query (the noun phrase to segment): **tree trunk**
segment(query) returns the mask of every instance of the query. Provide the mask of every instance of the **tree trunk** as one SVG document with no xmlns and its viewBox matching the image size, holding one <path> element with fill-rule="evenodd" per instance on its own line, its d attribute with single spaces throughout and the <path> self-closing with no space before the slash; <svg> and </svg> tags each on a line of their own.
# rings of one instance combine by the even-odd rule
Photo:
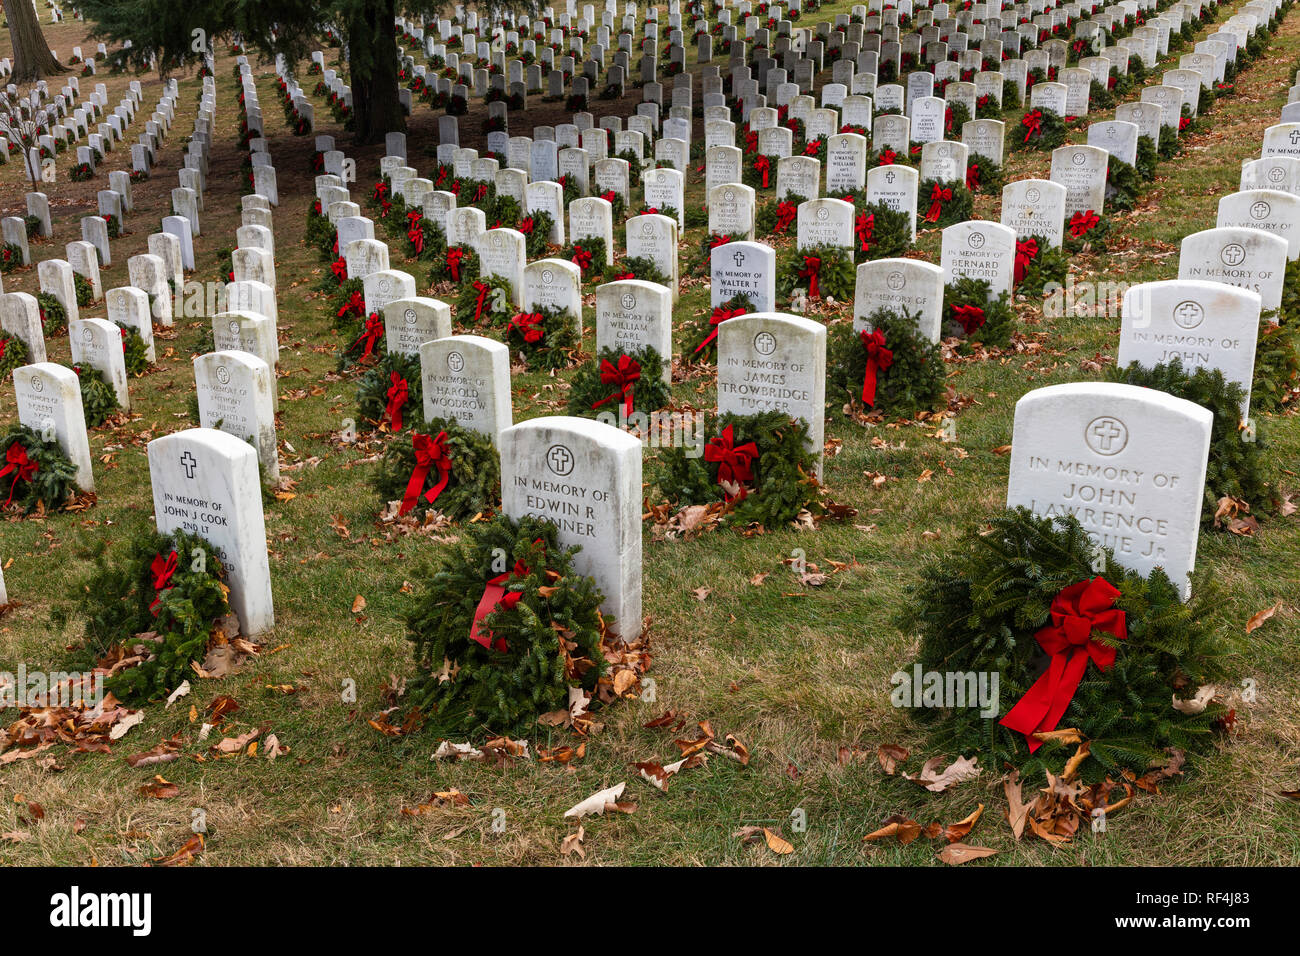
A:
<svg viewBox="0 0 1300 956">
<path fill-rule="evenodd" d="M 16 84 L 33 83 L 40 79 L 69 72 L 55 58 L 44 39 L 33 4 L 28 0 L 3 0 L 3 6 L 8 22 L 14 53 L 13 73 L 10 80 Z"/>
<path fill-rule="evenodd" d="M 382 142 L 386 133 L 405 130 L 406 124 L 398 93 L 398 55 L 394 26 L 395 0 L 374 0 L 365 11 L 365 15 L 351 18 L 346 30 L 355 143 L 361 145 Z"/>
</svg>

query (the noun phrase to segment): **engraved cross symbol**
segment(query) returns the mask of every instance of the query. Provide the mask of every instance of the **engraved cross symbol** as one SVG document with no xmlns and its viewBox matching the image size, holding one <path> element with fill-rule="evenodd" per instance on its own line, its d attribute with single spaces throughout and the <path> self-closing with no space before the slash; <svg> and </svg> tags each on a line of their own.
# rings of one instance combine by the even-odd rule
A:
<svg viewBox="0 0 1300 956">
<path fill-rule="evenodd" d="M 548 463 L 555 472 L 562 475 L 568 473 L 572 466 L 572 456 L 567 449 L 557 445 L 551 448 L 548 457 Z"/>
<path fill-rule="evenodd" d="M 188 479 L 194 479 L 197 462 L 190 452 L 186 451 L 181 457 L 180 461 Z"/>
<path fill-rule="evenodd" d="M 1300 144 L 1300 131 L 1292 131 L 1290 134 L 1290 141 L 1292 145 Z"/>
<path fill-rule="evenodd" d="M 1179 324 L 1192 323 L 1196 321 L 1200 318 L 1201 309 L 1197 304 L 1190 302 L 1185 302 L 1176 309 L 1176 317 L 1182 320 Z"/>
<path fill-rule="evenodd" d="M 742 268 L 745 261 L 745 252 L 737 251 L 733 257 L 737 268 Z"/>
<path fill-rule="evenodd" d="M 1109 451 L 1112 442 L 1122 434 L 1122 430 L 1111 420 L 1105 420 L 1096 424 L 1093 429 L 1093 434 L 1098 440 L 1102 451 Z"/>
<path fill-rule="evenodd" d="M 886 182 L 892 185 L 897 175 L 891 171 L 886 174 Z"/>
</svg>

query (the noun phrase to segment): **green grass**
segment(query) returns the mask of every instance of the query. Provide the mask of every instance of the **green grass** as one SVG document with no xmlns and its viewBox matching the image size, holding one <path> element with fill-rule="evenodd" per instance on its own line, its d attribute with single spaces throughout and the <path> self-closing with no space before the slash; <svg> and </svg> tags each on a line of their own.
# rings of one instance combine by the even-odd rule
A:
<svg viewBox="0 0 1300 956">
<path fill-rule="evenodd" d="M 267 506 L 267 524 L 278 625 L 262 657 L 225 681 L 193 681 L 194 692 L 169 710 L 155 704 L 110 756 L 53 750 L 59 770 L 24 760 L 0 770 L 0 831 L 29 830 L 32 839 L 0 848 L 7 864 L 139 863 L 183 844 L 196 808 L 207 816 L 206 864 L 555 863 L 570 825 L 561 813 L 597 790 L 626 779 L 635 814 L 585 819 L 587 862 L 632 864 L 936 864 L 934 844 L 862 844 L 890 813 L 954 823 L 983 802 L 988 810 L 967 842 L 999 849 L 991 864 L 1283 864 L 1297 861 L 1297 807 L 1276 794 L 1297 787 L 1296 625 L 1300 596 L 1300 530 L 1295 517 L 1268 521 L 1253 540 L 1208 533 L 1201 538 L 1200 562 L 1224 587 L 1216 626 L 1233 641 L 1232 672 L 1258 681 L 1259 699 L 1245 704 L 1237 687 L 1223 688 L 1246 726 L 1159 797 L 1144 796 L 1110 820 L 1109 832 L 1055 848 L 1028 837 L 1017 845 L 1004 821 L 998 767 L 939 796 L 881 772 L 873 753 L 882 742 L 911 746 L 910 772 L 924 760 L 922 732 L 889 703 L 889 674 L 910 664 L 916 642 L 892 623 L 921 559 L 949 545 L 1004 501 L 1008 459 L 991 451 L 1010 441 L 1015 399 L 1039 385 L 1100 378 L 1081 363 L 1116 353 L 1118 316 L 1049 320 L 1030 302 L 1017 303 L 1021 329 L 1041 350 L 949 366 L 951 386 L 974 403 L 957 414 L 955 443 L 940 442 L 933 426 L 905 423 L 863 428 L 833 416 L 826 433 L 844 444 L 825 469 L 829 495 L 860 510 L 855 521 L 809 533 L 780 529 L 750 539 L 724 531 L 690 542 L 645 541 L 645 611 L 652 617 L 655 699 L 604 710 L 605 727 L 572 768 L 529 761 L 504 767 L 430 762 L 436 737 L 383 738 L 366 721 L 382 709 L 384 685 L 413 671 L 400 620 L 427 565 L 446 545 L 422 537 L 387 539 L 361 458 L 375 451 L 341 445 L 337 434 L 354 411 L 352 382 L 337 379 L 324 299 L 311 291 L 323 269 L 301 242 L 310 189 L 311 138 L 293 138 L 283 126 L 270 71 L 259 67 L 259 91 L 285 200 L 275 215 L 280 290 L 282 471 L 297 483 L 297 498 Z M 174 338 L 159 341 L 160 369 L 131 383 L 135 409 L 129 425 L 91 434 L 100 504 L 85 514 L 5 524 L 3 549 L 10 595 L 24 606 L 0 620 L 0 665 L 58 666 L 80 631 L 53 629 L 49 617 L 86 575 L 99 548 L 148 527 L 151 512 L 145 446 L 150 438 L 191 425 L 186 412 L 201 321 L 181 318 Z M 1213 224 L 1218 197 L 1236 189 L 1241 160 L 1257 156 L 1262 130 L 1277 117 L 1300 52 L 1300 16 L 1293 10 L 1275 40 L 1179 156 L 1163 164 L 1134 211 L 1116 218 L 1111 255 L 1074 258 L 1075 280 L 1141 281 L 1174 277 L 1180 238 Z M 233 58 L 218 62 L 218 127 L 195 279 L 212 279 L 239 223 Z M 191 759 L 134 771 L 120 758 L 180 732 L 188 755 L 205 753 L 187 712 L 232 694 L 242 707 L 214 736 L 264 726 L 292 751 L 280 758 Z M 665 795 L 638 780 L 633 761 L 677 759 L 672 734 L 641 726 L 669 707 L 741 736 L 755 756 L 747 769 L 721 757 L 676 778 Z M 137 203 L 104 288 L 125 283 L 125 264 L 166 210 L 183 137 L 192 122 L 196 80 L 186 79 L 164 166 L 136 190 Z M 1273 479 L 1294 492 L 1300 427 L 1294 415 L 1263 419 Z M 517 375 L 512 387 L 517 422 L 563 405 L 566 375 Z M 825 570 L 831 561 L 859 562 L 819 588 L 804 587 L 781 562 L 799 548 Z M 790 837 L 796 852 L 783 859 L 731 836 L 744 824 L 766 824 Z M 435 114 L 418 106 L 408 153 L 424 171 L 433 163 L 421 150 L 436 139 Z M 471 805 L 404 817 L 400 811 L 453 786 L 469 796 Z M 360 169 L 353 197 L 368 195 L 382 149 L 355 149 L 339 138 Z M 715 402 L 711 377 L 676 384 L 675 401 L 706 409 Z M 59 254 L 83 210 L 57 209 L 57 246 L 34 248 L 35 260 Z M 1048 176 L 1049 156 L 1009 154 L 1009 177 Z M 137 792 L 157 771 L 180 786 L 179 798 L 153 801 Z M 707 311 L 708 291 L 697 284 L 683 291 L 677 322 Z M 48 816 L 35 826 L 19 821 L 15 794 L 43 804 Z M 22 184 L 12 163 L 0 172 L 0 187 L 11 206 L 21 202 Z M 1284 609 L 1247 638 L 1243 626 L 1253 612 L 1280 601 Z M 35 288 L 35 269 L 6 276 L 6 290 Z M 542 730 L 534 747 L 577 742 L 567 731 Z M 686 202 L 703 204 L 703 175 L 691 172 Z M 937 262 L 938 232 L 921 235 L 919 253 Z M 975 214 L 996 220 L 998 197 L 979 197 Z M 683 262 L 699 247 L 699 229 L 682 237 Z M 841 766 L 839 748 L 861 748 L 865 759 Z M 52 360 L 68 359 L 66 337 L 50 341 Z M 13 421 L 12 390 L 3 389 L 0 417 Z M 482 108 L 476 103 L 461 128 L 476 131 Z M 824 6 L 817 19 L 848 11 L 845 3 Z M 342 700 L 346 681 L 356 681 L 357 703 Z M 360 616 L 349 610 L 358 593 L 369 603 Z M 281 683 L 302 687 L 290 696 L 267 688 Z M 595 347 L 589 301 L 586 348 Z M 888 476 L 878 488 L 863 473 Z"/>
</svg>

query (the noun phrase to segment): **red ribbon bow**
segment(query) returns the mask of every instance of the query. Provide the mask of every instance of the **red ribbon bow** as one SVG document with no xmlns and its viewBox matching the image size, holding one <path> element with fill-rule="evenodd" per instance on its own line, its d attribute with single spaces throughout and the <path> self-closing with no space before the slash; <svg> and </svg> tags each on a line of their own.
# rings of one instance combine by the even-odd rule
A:
<svg viewBox="0 0 1300 956">
<path fill-rule="evenodd" d="M 774 233 L 785 233 L 789 227 L 797 219 L 797 206 L 790 202 L 783 200 L 778 203 L 777 210 L 777 221 L 773 230 Z"/>
<path fill-rule="evenodd" d="M 437 467 L 438 479 L 434 486 L 423 492 L 423 496 L 430 505 L 434 504 L 448 483 L 451 467 L 451 463 L 447 450 L 447 434 L 441 431 L 436 438 L 417 433 L 413 435 L 413 445 L 416 461 L 416 466 L 408 483 L 398 515 L 405 515 L 413 509 L 419 499 L 429 472 Z"/>
<path fill-rule="evenodd" d="M 612 204 L 616 197 L 616 193 L 611 189 L 600 194 L 600 198 L 604 199 Z"/>
<path fill-rule="evenodd" d="M 517 314 L 510 320 L 510 327 L 520 334 L 526 343 L 533 344 L 540 342 L 544 336 L 543 315 L 539 312 Z"/>
<path fill-rule="evenodd" d="M 924 222 L 937 223 L 942 213 L 942 203 L 952 199 L 952 190 L 948 188 L 943 188 L 936 182 L 932 188 L 930 208 L 924 218 Z"/>
<path fill-rule="evenodd" d="M 1092 631 L 1104 631 L 1119 640 L 1127 639 L 1125 611 L 1112 607 L 1121 592 L 1103 578 L 1097 577 L 1066 587 L 1058 594 L 1051 604 L 1051 624 L 1039 630 L 1034 637 L 1051 658 L 1047 669 L 999 723 L 1025 735 L 1031 754 L 1043 744 L 1032 735 L 1053 730 L 1063 716 L 1083 677 L 1090 657 L 1101 671 L 1109 669 L 1116 657 L 1116 648 L 1091 639 Z"/>
<path fill-rule="evenodd" d="M 874 213 L 869 214 L 858 214 L 855 219 L 855 233 L 859 239 L 862 252 L 869 252 L 874 230 Z"/>
<path fill-rule="evenodd" d="M 32 477 L 38 470 L 38 463 L 28 457 L 27 447 L 16 441 L 9 446 L 6 455 L 6 466 L 0 470 L 0 478 L 13 472 L 14 476 L 11 484 L 9 495 L 4 504 L 6 509 L 11 503 L 19 481 L 30 481 Z"/>
<path fill-rule="evenodd" d="M 894 164 L 898 155 L 897 152 L 888 147 L 880 153 L 878 165 L 882 166 Z"/>
<path fill-rule="evenodd" d="M 591 267 L 593 258 L 592 253 L 584 248 L 579 247 L 575 247 L 575 252 L 570 260 L 579 267 L 580 271 L 584 273 Z"/>
<path fill-rule="evenodd" d="M 978 191 L 980 184 L 980 168 L 978 163 L 973 163 L 968 166 L 966 177 L 966 188 L 972 192 Z"/>
<path fill-rule="evenodd" d="M 412 244 L 417 255 L 423 254 L 424 246 L 424 233 L 417 221 L 407 232 L 407 238 Z"/>
<path fill-rule="evenodd" d="M 1035 110 L 1024 115 L 1021 122 L 1026 131 L 1023 142 L 1028 143 L 1031 137 L 1040 131 L 1042 126 L 1042 114 L 1040 110 Z"/>
<path fill-rule="evenodd" d="M 952 318 L 960 324 L 968 336 L 983 325 L 985 320 L 985 312 L 982 307 L 974 305 L 954 305 L 952 309 Z"/>
<path fill-rule="evenodd" d="M 820 298 L 818 281 L 821 267 L 821 258 L 813 256 L 803 256 L 804 266 L 798 273 L 798 278 L 809 278 L 809 295 L 813 298 Z"/>
<path fill-rule="evenodd" d="M 483 594 L 477 606 L 471 626 L 470 638 L 485 648 L 494 649 L 502 653 L 507 652 L 508 646 L 504 638 L 494 638 L 493 632 L 481 633 L 479 626 L 481 621 L 490 613 L 498 609 L 509 610 L 516 606 L 523 596 L 523 591 L 507 591 L 507 586 L 512 580 L 519 581 L 527 578 L 532 570 L 521 560 L 517 560 L 511 571 L 489 579 L 485 586 Z M 533 544 L 541 544 L 541 538 Z"/>
<path fill-rule="evenodd" d="M 635 279 L 635 274 L 630 271 L 625 271 L 615 275 L 615 281 Z"/>
<path fill-rule="evenodd" d="M 331 268 L 333 274 L 341 285 L 347 279 L 347 266 L 345 258 L 338 258 L 332 263 Z"/>
<path fill-rule="evenodd" d="M 338 311 L 338 317 L 343 317 L 349 314 L 354 314 L 359 316 L 364 314 L 364 295 L 360 292 L 354 291 L 346 302 Z"/>
<path fill-rule="evenodd" d="M 458 247 L 448 248 L 446 255 L 446 267 L 453 281 L 460 282 L 460 268 L 461 262 L 464 256 L 464 250 Z"/>
<path fill-rule="evenodd" d="M 358 345 L 364 344 L 361 362 L 370 357 L 380 336 L 384 331 L 384 324 L 377 313 L 371 313 L 367 319 L 362 333 L 354 343 L 349 351 L 355 350 Z"/>
<path fill-rule="evenodd" d="M 1070 219 L 1069 228 L 1071 236 L 1075 238 L 1079 238 L 1099 224 L 1101 218 L 1092 210 L 1076 212 Z"/>
<path fill-rule="evenodd" d="M 859 333 L 861 341 L 867 352 L 867 359 L 861 399 L 864 404 L 874 407 L 878 372 L 887 370 L 893 363 L 893 352 L 885 347 L 886 341 L 884 333 L 879 329 L 869 332 L 864 329 Z"/>
<path fill-rule="evenodd" d="M 761 174 L 761 184 L 764 189 L 769 188 L 770 160 L 766 155 L 759 155 L 754 164 L 754 168 Z"/>
<path fill-rule="evenodd" d="M 711 332 L 695 350 L 693 354 L 699 353 L 717 338 L 719 325 L 728 319 L 746 314 L 746 310 L 742 308 L 728 309 L 721 306 L 713 309 L 710 319 Z"/>
<path fill-rule="evenodd" d="M 174 549 L 165 560 L 159 552 L 152 561 L 150 570 L 153 580 L 153 585 L 156 595 L 154 600 L 150 605 L 149 610 L 156 617 L 157 609 L 162 600 L 164 593 L 172 588 L 171 580 L 178 566 L 178 554 Z"/>
<path fill-rule="evenodd" d="M 759 456 L 758 448 L 755 442 L 751 441 L 739 446 L 734 446 L 733 427 L 729 424 L 719 436 L 707 442 L 704 452 L 704 461 L 718 463 L 717 483 L 725 487 L 725 483 L 740 485 L 753 479 L 751 464 Z M 727 501 L 743 498 L 746 493 L 742 486 L 739 493 L 734 496 L 727 492 L 726 497 Z"/>
<path fill-rule="evenodd" d="M 407 381 L 398 373 L 394 371 L 390 376 L 391 385 L 387 392 L 387 400 L 386 413 L 391 423 L 394 433 L 402 430 L 403 420 L 402 411 L 409 397 L 409 387 Z"/>
<path fill-rule="evenodd" d="M 614 386 L 617 390 L 605 398 L 594 403 L 590 408 L 595 409 L 615 399 L 622 398 L 624 415 L 631 416 L 634 406 L 633 386 L 640 378 L 641 368 L 638 362 L 626 355 L 619 355 L 616 365 L 607 359 L 602 359 L 600 367 L 600 377 L 602 384 Z"/>
<path fill-rule="evenodd" d="M 530 235 L 534 228 L 535 223 L 533 217 L 527 217 L 518 224 L 518 231 L 525 235 Z"/>
<path fill-rule="evenodd" d="M 1023 281 L 1028 266 L 1038 255 L 1038 247 L 1035 239 L 1031 238 L 1023 241 L 1017 240 L 1015 246 L 1014 273 L 1014 283 L 1018 285 Z"/>
<path fill-rule="evenodd" d="M 388 194 L 388 186 L 385 182 L 381 181 L 375 184 L 372 198 L 376 200 L 380 200 Z"/>
<path fill-rule="evenodd" d="M 724 234 L 711 236 L 708 242 L 709 249 L 712 249 L 727 244 L 731 241 L 731 236 Z"/>
<path fill-rule="evenodd" d="M 480 321 L 487 294 L 491 287 L 476 279 L 473 283 L 473 287 L 476 293 L 475 310 L 474 318 L 476 322 Z"/>
</svg>

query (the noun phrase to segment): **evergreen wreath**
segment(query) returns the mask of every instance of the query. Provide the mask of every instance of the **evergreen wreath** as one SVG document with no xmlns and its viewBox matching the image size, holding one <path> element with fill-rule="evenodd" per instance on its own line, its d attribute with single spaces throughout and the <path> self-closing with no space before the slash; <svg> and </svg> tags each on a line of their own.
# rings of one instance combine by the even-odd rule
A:
<svg viewBox="0 0 1300 956">
<path fill-rule="evenodd" d="M 78 273 L 73 272 L 73 277 L 76 300 L 79 307 L 89 306 L 95 301 L 93 287 L 90 280 Z"/>
<path fill-rule="evenodd" d="M 330 305 L 331 327 L 339 331 L 351 330 L 358 318 L 364 320 L 365 314 L 364 284 L 362 279 L 347 279 L 340 283 L 331 295 Z"/>
<path fill-rule="evenodd" d="M 118 216 L 112 214 L 108 214 L 101 217 L 106 221 L 109 240 L 118 238 L 121 234 L 121 224 Z"/>
<path fill-rule="evenodd" d="M 1020 150 L 1050 151 L 1064 144 L 1067 130 L 1064 120 L 1052 110 L 1035 108 L 1026 112 L 1022 117 L 1012 141 L 1013 148 Z"/>
<path fill-rule="evenodd" d="M 638 257 L 628 256 L 616 260 L 614 264 L 605 270 L 605 282 L 629 279 L 637 279 L 671 287 L 671 279 L 660 270 L 654 261 L 646 257 Z"/>
<path fill-rule="evenodd" d="M 1040 234 L 1035 234 L 1023 240 L 1017 239 L 1015 245 L 1015 258 L 1013 270 L 1014 291 L 1033 299 L 1042 297 L 1048 284 L 1064 285 L 1068 272 L 1068 258 L 1060 247 L 1052 246 L 1046 237 Z"/>
<path fill-rule="evenodd" d="M 919 331 L 920 314 L 881 308 L 866 318 L 871 332 L 856 332 L 851 321 L 836 323 L 829 331 L 827 367 L 827 408 L 833 411 L 848 406 L 852 409 L 869 408 L 892 416 L 910 416 L 919 411 L 945 406 L 946 369 L 939 346 L 932 342 Z M 868 376 L 868 359 L 875 375 Z M 864 391 L 871 402 L 864 400 Z"/>
<path fill-rule="evenodd" d="M 1105 186 L 1105 201 L 1107 208 L 1122 210 L 1132 209 L 1141 189 L 1141 180 L 1136 168 L 1111 154 L 1108 159 L 1107 176 Z"/>
<path fill-rule="evenodd" d="M 997 514 L 981 533 L 972 529 L 963 542 L 943 556 L 930 559 L 909 591 L 899 622 L 905 631 L 920 634 L 920 671 L 998 673 L 1001 699 L 1019 702 L 1043 672 L 1043 651 L 1035 636 L 1052 624 L 1052 607 L 1064 590 L 1096 578 L 1097 549 L 1076 519 L 1037 518 L 1024 508 Z M 1125 640 L 1093 627 L 1091 643 L 1115 650 L 1114 664 L 1103 670 L 1091 662 L 1056 727 L 1078 728 L 1091 745 L 1079 771 L 1087 783 L 1127 769 L 1139 772 L 1161 758 L 1164 747 L 1203 750 L 1224 709 L 1215 703 L 1196 715 L 1186 715 L 1172 708 L 1170 698 L 1188 694 L 1224 673 L 1220 652 L 1206 618 L 1215 596 L 1198 582 L 1192 603 L 1183 604 L 1179 590 L 1159 568 L 1146 578 L 1117 564 L 1107 549 L 1102 579 L 1119 591 L 1113 606 L 1124 613 Z M 947 709 L 921 707 L 913 711 L 917 719 L 935 722 L 928 748 L 966 754 L 977 752 L 989 766 L 1015 765 L 1027 779 L 1051 770 L 1050 759 L 1065 757 L 1063 745 L 1050 739 L 1031 756 L 1024 737 L 970 706 Z"/>
<path fill-rule="evenodd" d="M 0 245 L 0 273 L 6 274 L 23 265 L 23 256 L 22 249 L 18 244 L 3 241 Z"/>
<path fill-rule="evenodd" d="M 1279 325 L 1275 320 L 1278 316 L 1277 312 L 1271 311 L 1262 315 L 1257 341 L 1251 397 L 1251 408 L 1260 412 L 1275 412 L 1281 410 L 1300 378 L 1300 320 L 1292 320 Z M 1288 263 L 1288 273 L 1292 264 Z"/>
<path fill-rule="evenodd" d="M 788 302 L 796 288 L 806 288 L 810 299 L 834 298 L 838 302 L 851 301 L 855 290 L 856 272 L 851 251 L 833 245 L 815 245 L 801 249 L 793 248 L 785 252 L 778 264 L 776 280 L 776 292 L 779 299 Z"/>
<path fill-rule="evenodd" d="M 191 663 L 202 660 L 217 621 L 231 614 L 225 569 L 215 549 L 204 539 L 180 531 L 165 535 L 154 532 L 132 536 L 125 545 L 126 553 L 111 567 L 100 554 L 96 570 L 77 591 L 76 610 L 86 619 L 84 657 L 91 666 L 119 647 L 135 644 L 137 636 L 150 650 L 149 658 L 106 679 L 104 688 L 125 702 L 140 703 L 165 696 L 192 672 Z"/>
<path fill-rule="evenodd" d="M 966 188 L 964 180 L 941 181 L 928 179 L 921 182 L 918 189 L 918 205 L 925 207 L 926 211 L 920 218 L 922 223 L 940 228 L 968 220 L 972 217 L 973 201 L 971 192 Z"/>
<path fill-rule="evenodd" d="M 756 233 L 761 236 L 788 235 L 791 229 L 797 227 L 797 207 L 807 199 L 799 194 L 788 193 L 784 199 L 760 205 L 757 211 L 756 222 Z"/>
<path fill-rule="evenodd" d="M 77 470 L 56 440 L 45 441 L 34 429 L 15 423 L 0 441 L 0 488 L 6 496 L 1 511 L 15 505 L 29 515 L 39 507 L 48 512 L 62 510 L 73 491 Z"/>
<path fill-rule="evenodd" d="M 0 355 L 0 381 L 9 382 L 14 371 L 18 368 L 28 364 L 30 354 L 25 341 L 13 333 L 6 330 L 0 330 Z"/>
<path fill-rule="evenodd" d="M 339 253 L 337 246 L 337 231 L 326 215 L 319 212 L 320 204 L 318 199 L 309 210 L 306 228 L 305 241 L 310 247 L 315 248 L 325 261 L 331 261 L 337 257 Z"/>
<path fill-rule="evenodd" d="M 1073 213 L 1067 222 L 1063 239 L 1063 247 L 1068 254 L 1075 255 L 1086 251 L 1101 252 L 1106 250 L 1106 242 L 1110 229 L 1110 220 L 1101 216 L 1093 210 L 1084 210 Z"/>
<path fill-rule="evenodd" d="M 42 225 L 42 221 L 41 217 L 33 215 L 26 215 L 24 219 L 26 235 L 29 240 L 39 237 L 41 232 Z"/>
<path fill-rule="evenodd" d="M 969 155 L 965 181 L 966 188 L 972 193 L 994 196 L 999 196 L 1006 182 L 1006 174 L 1004 168 L 987 156 L 972 151 Z"/>
<path fill-rule="evenodd" d="M 67 329 L 67 312 L 61 301 L 53 293 L 39 292 L 36 295 L 42 327 L 46 336 L 51 336 Z"/>
<path fill-rule="evenodd" d="M 538 307 L 532 310 L 519 312 L 513 315 L 505 328 L 505 340 L 512 353 L 517 354 L 530 371 L 562 369 L 571 365 L 581 345 L 572 315 Z"/>
<path fill-rule="evenodd" d="M 855 260 L 864 261 L 903 256 L 911 246 L 911 219 L 908 213 L 894 209 L 883 202 L 869 204 L 865 202 L 865 191 L 858 198 L 861 202 L 855 202 L 854 235 Z"/>
<path fill-rule="evenodd" d="M 795 520 L 801 511 L 814 505 L 819 497 L 815 458 L 807 447 L 809 434 L 806 424 L 776 409 L 754 415 L 707 413 L 704 433 L 710 436 L 702 457 L 688 457 L 684 447 L 676 446 L 664 450 L 659 457 L 663 471 L 655 480 L 660 491 L 680 506 L 723 501 L 732 506 L 727 518 L 745 527 L 755 523 L 774 529 Z"/>
<path fill-rule="evenodd" d="M 513 287 L 506 278 L 499 276 L 486 276 L 480 274 L 461 282 L 457 289 L 457 296 L 454 304 L 456 321 L 464 327 L 496 324 L 502 318 L 513 313 Z"/>
<path fill-rule="evenodd" d="M 555 221 L 549 213 L 543 210 L 534 210 L 519 221 L 516 227 L 526 238 L 526 255 L 530 260 L 544 256 L 549 247 L 549 237 Z"/>
<path fill-rule="evenodd" d="M 1148 136 L 1143 135 L 1138 138 L 1136 161 L 1136 168 L 1140 177 L 1145 181 L 1153 181 L 1159 159 L 1154 141 Z"/>
<path fill-rule="evenodd" d="M 604 625 L 598 608 L 603 598 L 590 577 L 577 575 L 573 567 L 574 548 L 560 546 L 554 525 L 536 518 L 511 519 L 502 516 L 468 527 L 464 542 L 428 574 L 429 584 L 406 619 L 418 673 L 406 692 L 412 703 L 442 734 L 487 733 L 514 736 L 533 732 L 540 714 L 567 709 L 571 685 L 593 690 L 606 665 L 601 650 Z"/>
<path fill-rule="evenodd" d="M 435 262 L 446 258 L 446 240 L 444 230 L 419 210 L 412 210 L 407 217 L 408 227 L 405 238 L 405 250 L 408 257 Z"/>
<path fill-rule="evenodd" d="M 97 428 L 121 409 L 114 390 L 107 382 L 100 370 L 89 366 L 77 366 L 69 363 L 67 367 L 72 368 L 78 376 L 86 428 Z"/>
<path fill-rule="evenodd" d="M 366 369 L 357 382 L 357 416 L 359 420 L 378 424 L 387 422 L 391 431 L 395 433 L 406 427 L 418 427 L 423 420 L 422 379 L 420 357 L 416 355 L 388 352 L 374 365 Z"/>
<path fill-rule="evenodd" d="M 480 269 L 477 253 L 471 246 L 453 246 L 444 248 L 442 255 L 434 258 L 429 277 L 430 286 L 446 281 L 464 284 L 478 277 Z"/>
<path fill-rule="evenodd" d="M 665 407 L 670 401 L 670 387 L 662 378 L 664 363 L 662 356 L 652 347 L 626 351 L 602 348 L 596 357 L 580 366 L 571 381 L 568 397 L 568 415 L 595 418 L 607 412 L 619 417 L 630 417 L 634 412 L 649 413 Z"/>
<path fill-rule="evenodd" d="M 413 513 L 422 518 L 427 511 L 435 511 L 455 522 L 498 507 L 500 500 L 500 468 L 498 455 L 489 436 L 460 426 L 452 419 L 437 418 L 424 422 L 422 412 L 413 418 L 421 422 L 418 431 L 413 420 L 410 438 L 400 436 L 388 444 L 373 483 L 383 502 L 401 502 L 399 514 Z"/>
<path fill-rule="evenodd" d="M 701 317 L 683 323 L 679 339 L 682 343 L 681 359 L 683 365 L 694 365 L 716 362 L 717 346 L 717 328 L 721 322 L 756 310 L 754 303 L 745 295 L 737 295 L 723 304 L 711 309 L 707 320 Z"/>
<path fill-rule="evenodd" d="M 339 327 L 344 342 L 338 351 L 337 369 L 341 372 L 350 368 L 354 365 L 374 363 L 378 362 L 386 352 L 386 330 L 382 317 L 377 313 L 372 313 L 364 318 L 349 315 Z"/>
<path fill-rule="evenodd" d="M 1240 430 L 1240 404 L 1245 394 L 1240 385 L 1226 380 L 1220 370 L 1203 368 L 1187 371 L 1179 358 L 1146 369 L 1135 362 L 1124 368 L 1112 366 L 1107 369 L 1107 380 L 1154 389 L 1198 404 L 1213 413 L 1210 445 L 1201 516 L 1202 525 L 1212 527 L 1218 500 L 1226 495 L 1249 503 L 1253 515 L 1272 511 L 1273 490 L 1263 475 L 1262 450 L 1265 446 L 1262 435 L 1255 434 L 1253 441 L 1246 441 Z"/>
<path fill-rule="evenodd" d="M 572 242 L 561 251 L 560 257 L 572 262 L 579 267 L 582 281 L 586 282 L 603 275 L 606 261 L 606 247 L 603 237 L 585 237 Z"/>
<path fill-rule="evenodd" d="M 122 330 L 122 340 L 124 355 L 124 364 L 128 375 L 140 376 L 151 367 L 147 355 L 147 346 L 138 330 L 132 327 L 120 326 Z"/>
<path fill-rule="evenodd" d="M 70 172 L 70 181 L 77 182 L 87 181 L 94 178 L 94 171 L 88 162 L 83 162 L 74 166 Z"/>
<path fill-rule="evenodd" d="M 968 341 L 976 341 L 995 346 L 1008 345 L 1016 317 L 1010 305 L 1008 294 L 1004 292 L 992 299 L 990 282 L 970 277 L 962 277 L 955 282 L 945 285 L 943 315 L 945 332 L 954 335 L 961 335 Z"/>
</svg>

